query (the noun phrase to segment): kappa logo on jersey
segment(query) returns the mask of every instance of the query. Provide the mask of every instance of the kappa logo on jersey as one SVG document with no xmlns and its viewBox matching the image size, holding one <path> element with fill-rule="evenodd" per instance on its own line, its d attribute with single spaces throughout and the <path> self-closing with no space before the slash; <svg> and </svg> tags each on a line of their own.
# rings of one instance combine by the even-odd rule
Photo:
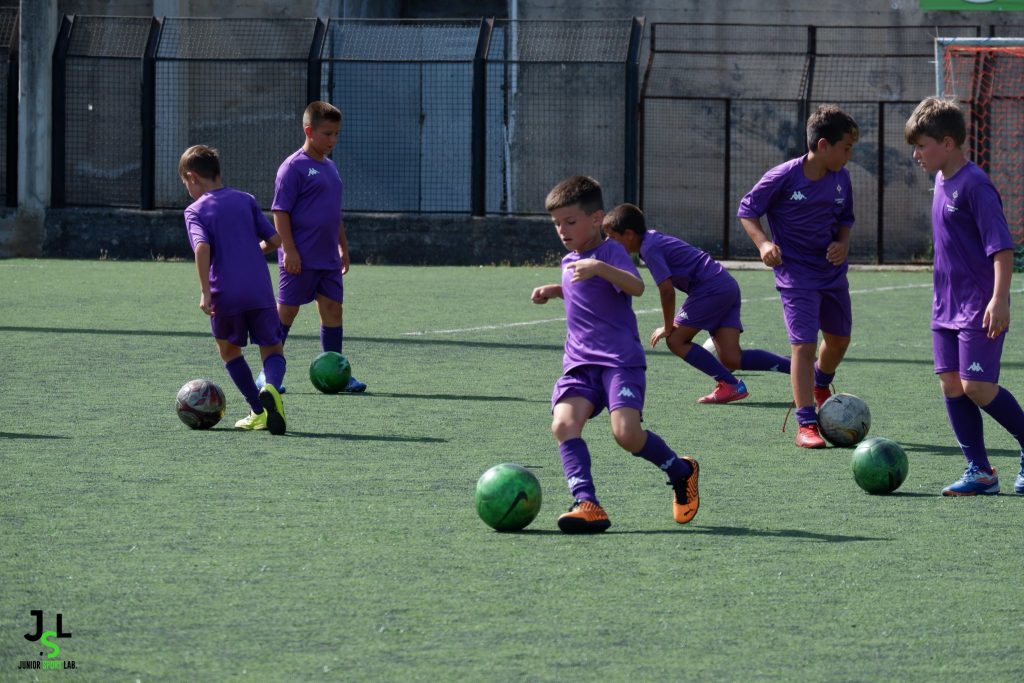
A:
<svg viewBox="0 0 1024 683">
<path fill-rule="evenodd" d="M 309 168 L 308 170 L 307 177 L 318 175 L 320 173 L 314 168 Z"/>
<path fill-rule="evenodd" d="M 800 190 L 793 192 L 790 198 L 791 201 L 800 201 L 806 199 L 806 197 Z"/>
<path fill-rule="evenodd" d="M 617 395 L 621 397 L 635 398 L 635 394 L 627 387 L 622 387 Z"/>
<path fill-rule="evenodd" d="M 982 366 L 976 360 L 966 369 L 970 372 L 984 372 Z"/>
<path fill-rule="evenodd" d="M 688 313 L 685 311 L 681 311 L 679 315 L 680 318 L 684 320 L 688 320 Z"/>
</svg>

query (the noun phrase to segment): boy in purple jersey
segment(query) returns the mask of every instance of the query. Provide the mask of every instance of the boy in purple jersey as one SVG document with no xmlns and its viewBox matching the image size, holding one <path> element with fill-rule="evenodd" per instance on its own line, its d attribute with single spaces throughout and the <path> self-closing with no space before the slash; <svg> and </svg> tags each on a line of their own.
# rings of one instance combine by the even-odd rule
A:
<svg viewBox="0 0 1024 683">
<path fill-rule="evenodd" d="M 350 268 L 349 252 L 342 214 L 343 185 L 335 163 L 328 157 L 337 142 L 341 124 L 341 111 L 329 103 L 316 101 L 308 105 L 303 115 L 304 146 L 285 159 L 278 169 L 272 206 L 275 227 L 281 239 L 278 255 L 280 275 L 278 297 L 278 309 L 285 341 L 301 306 L 315 300 L 321 321 L 320 333 L 322 350 L 341 353 L 343 345 L 343 276 Z M 343 392 L 364 392 L 365 384 L 351 377 Z"/>
<path fill-rule="evenodd" d="M 952 429 L 969 465 L 961 478 L 941 491 L 944 496 L 963 496 L 999 493 L 997 471 L 990 465 L 984 442 L 981 409 L 988 413 L 1021 444 L 1021 466 L 1013 488 L 1017 494 L 1024 494 L 1024 412 L 1012 394 L 998 384 L 1002 349 L 1010 319 L 1009 300 L 1014 244 L 1002 208 L 1001 198 L 986 173 L 965 156 L 962 146 L 967 136 L 963 113 L 953 101 L 927 97 L 915 109 L 905 126 L 905 140 L 914 147 L 913 157 L 924 170 L 935 175 L 932 215 L 934 245 L 932 331 L 934 361 Z"/>
<path fill-rule="evenodd" d="M 252 195 L 224 186 L 221 181 L 219 157 L 215 149 L 198 144 L 186 150 L 179 160 L 178 174 L 194 202 L 184 210 L 185 224 L 194 254 L 201 288 L 200 307 L 211 319 L 212 332 L 229 375 L 250 406 L 250 415 L 234 423 L 236 428 L 248 430 L 267 430 L 276 435 L 285 434 L 286 424 L 282 400 L 276 388 L 283 380 L 286 367 L 272 285 L 265 255 L 280 244 L 279 238 Z M 264 371 L 270 382 L 261 390 L 257 388 L 242 350 L 250 338 L 260 347 Z"/>
<path fill-rule="evenodd" d="M 631 204 L 622 204 L 612 209 L 603 219 L 603 228 L 610 238 L 622 244 L 629 253 L 639 253 L 659 289 L 664 325 L 655 329 L 650 338 L 652 349 L 662 337 L 672 352 L 697 369 L 716 380 L 717 384 L 713 392 L 697 400 L 704 404 L 723 404 L 739 400 L 749 396 L 744 382 L 732 375 L 731 370 L 766 370 L 790 373 L 790 359 L 762 350 L 741 350 L 739 339 L 743 329 L 740 319 L 741 298 L 738 284 L 723 266 L 707 253 L 678 238 L 647 229 L 643 211 Z M 691 340 L 700 330 L 710 331 L 719 358 Z M 676 313 L 676 289 L 689 295 Z"/>
<path fill-rule="evenodd" d="M 822 105 L 809 117 L 806 130 L 809 153 L 770 169 L 742 199 L 737 216 L 758 250 L 763 264 L 773 268 L 776 287 L 779 292 L 791 347 L 791 382 L 798 423 L 797 446 L 808 448 L 825 448 L 825 443 L 818 430 L 816 409 L 832 394 L 828 388 L 848 347 L 852 325 L 852 311 L 847 276 L 850 230 L 854 222 L 852 188 L 849 173 L 845 168 L 860 132 L 855 121 L 835 105 Z M 760 217 L 766 215 L 771 232 L 771 240 L 761 227 Z M 815 360 L 819 329 L 823 338 Z"/>
<path fill-rule="evenodd" d="M 610 413 L 613 436 L 618 444 L 632 454 L 652 462 L 665 472 L 674 491 L 673 516 L 680 525 L 689 522 L 699 509 L 698 464 L 693 458 L 677 456 L 658 435 L 641 427 L 641 413 L 644 404 L 646 362 L 630 297 L 642 295 L 645 286 L 627 252 L 615 241 L 602 238 L 603 200 L 600 186 L 591 177 L 573 176 L 556 185 L 546 197 L 546 207 L 569 254 L 562 259 L 562 282 L 534 288 L 530 299 L 540 305 L 557 296 L 565 300 L 567 328 L 562 374 L 552 393 L 552 432 L 558 442 L 563 467 L 574 501 L 569 511 L 558 518 L 558 527 L 565 533 L 601 533 L 611 525 L 607 515 L 598 502 L 592 477 L 590 451 L 581 436 L 586 422 L 607 407 Z"/>
</svg>

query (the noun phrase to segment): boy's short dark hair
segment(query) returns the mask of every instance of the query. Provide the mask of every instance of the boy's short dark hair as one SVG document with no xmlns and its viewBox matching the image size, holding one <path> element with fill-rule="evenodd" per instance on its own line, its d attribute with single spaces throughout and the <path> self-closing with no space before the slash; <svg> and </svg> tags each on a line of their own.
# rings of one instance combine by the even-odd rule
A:
<svg viewBox="0 0 1024 683">
<path fill-rule="evenodd" d="M 341 123 L 342 119 L 342 114 L 340 110 L 332 104 L 321 101 L 314 101 L 307 106 L 303 114 L 303 127 L 308 126 L 315 130 L 324 122 Z"/>
<path fill-rule="evenodd" d="M 905 126 L 905 139 L 908 144 L 915 144 L 921 136 L 927 136 L 939 141 L 948 136 L 952 138 L 958 147 L 965 142 L 967 133 L 965 117 L 955 100 L 935 97 L 930 97 L 925 99 L 916 106 Z"/>
<path fill-rule="evenodd" d="M 840 141 L 846 134 L 850 134 L 855 143 L 859 137 L 859 127 L 852 117 L 834 104 L 821 104 L 808 119 L 806 128 L 807 144 L 810 151 L 815 151 L 819 140 L 824 139 L 828 144 L 833 145 Z"/>
<path fill-rule="evenodd" d="M 545 201 L 545 210 L 549 212 L 572 205 L 578 205 L 587 215 L 603 209 L 603 195 L 599 183 L 593 178 L 586 176 L 572 176 L 558 183 L 548 194 Z"/>
<path fill-rule="evenodd" d="M 178 170 L 179 177 L 184 179 L 186 172 L 191 172 L 203 178 L 210 180 L 216 180 L 221 174 L 218 150 L 205 145 L 195 145 L 185 150 L 179 161 Z"/>
<path fill-rule="evenodd" d="M 607 232 L 614 232 L 621 235 L 627 230 L 631 230 L 642 238 L 646 232 L 646 223 L 644 214 L 636 205 L 625 203 L 612 208 L 604 217 L 602 227 Z"/>
</svg>

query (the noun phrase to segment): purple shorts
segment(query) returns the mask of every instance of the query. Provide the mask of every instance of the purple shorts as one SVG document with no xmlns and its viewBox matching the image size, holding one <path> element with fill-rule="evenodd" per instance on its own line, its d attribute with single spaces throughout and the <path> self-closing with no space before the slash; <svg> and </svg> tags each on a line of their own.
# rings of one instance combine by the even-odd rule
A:
<svg viewBox="0 0 1024 683">
<path fill-rule="evenodd" d="M 552 395 L 552 407 L 564 399 L 576 396 L 583 397 L 594 405 L 593 418 L 607 407 L 610 412 L 620 408 L 634 408 L 642 413 L 646 383 L 646 373 L 644 367 L 615 367 L 595 365 L 585 365 L 575 367 L 565 372 L 556 382 Z"/>
<path fill-rule="evenodd" d="M 985 330 L 965 329 L 932 329 L 935 374 L 958 371 L 961 379 L 997 383 L 999 378 L 1001 354 L 1006 334 L 1002 333 L 995 339 L 989 339 Z"/>
<path fill-rule="evenodd" d="M 339 302 L 343 302 L 343 283 L 340 269 L 303 269 L 296 275 L 288 273 L 281 266 L 279 280 L 278 303 L 291 306 L 299 306 L 312 302 L 318 295 L 322 295 L 329 299 Z"/>
<path fill-rule="evenodd" d="M 221 340 L 225 340 L 236 346 L 242 347 L 246 346 L 249 339 L 258 346 L 270 346 L 281 342 L 281 322 L 275 307 L 270 307 L 245 311 L 237 314 L 221 315 L 214 313 L 211 317 L 211 328 L 214 338 Z"/>
<path fill-rule="evenodd" d="M 841 337 L 849 337 L 852 329 L 852 308 L 849 290 L 845 288 L 820 290 L 813 289 L 779 288 L 783 309 L 784 318 L 791 344 L 817 343 L 819 330 L 829 334 Z"/>
<path fill-rule="evenodd" d="M 690 294 L 680 308 L 674 319 L 676 325 L 705 330 L 713 333 L 721 327 L 729 327 L 743 330 L 740 317 L 741 301 L 740 289 L 736 281 L 731 281 L 728 287 L 713 292 L 703 293 L 698 290 Z"/>
</svg>

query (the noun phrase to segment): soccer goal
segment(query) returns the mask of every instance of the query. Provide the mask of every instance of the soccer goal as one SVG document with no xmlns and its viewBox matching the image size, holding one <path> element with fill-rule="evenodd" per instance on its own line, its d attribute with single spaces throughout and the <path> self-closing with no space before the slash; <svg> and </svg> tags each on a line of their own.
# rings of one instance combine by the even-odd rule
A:
<svg viewBox="0 0 1024 683">
<path fill-rule="evenodd" d="M 1024 121 L 1024 38 L 997 37 L 985 38 L 951 38 L 937 37 L 935 41 L 935 64 L 936 92 L 939 96 L 956 98 L 964 108 L 968 118 L 968 146 L 972 159 L 989 174 L 1001 195 L 1008 223 L 1018 245 L 1024 242 Z"/>
</svg>

